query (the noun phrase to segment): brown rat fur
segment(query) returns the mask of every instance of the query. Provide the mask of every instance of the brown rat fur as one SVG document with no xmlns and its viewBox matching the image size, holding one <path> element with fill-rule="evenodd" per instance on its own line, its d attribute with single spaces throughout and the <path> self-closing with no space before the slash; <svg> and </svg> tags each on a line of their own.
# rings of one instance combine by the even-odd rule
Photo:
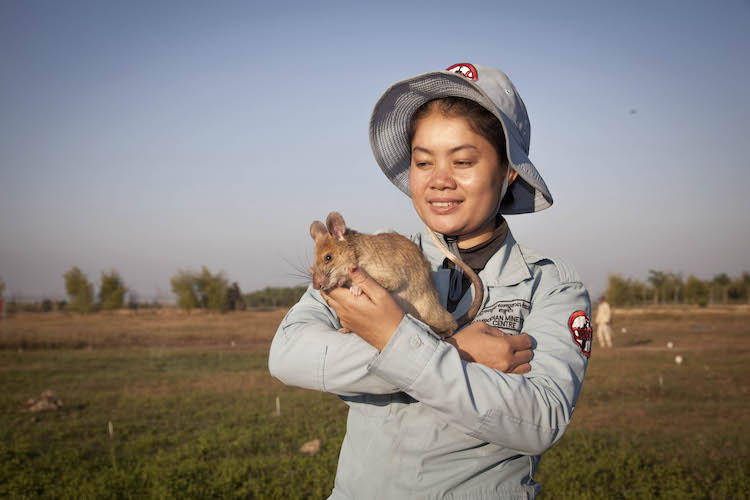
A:
<svg viewBox="0 0 750 500">
<path fill-rule="evenodd" d="M 311 224 L 310 233 L 315 242 L 315 261 L 312 269 L 314 289 L 327 291 L 338 286 L 348 287 L 352 285 L 348 275 L 348 268 L 353 265 L 359 266 L 390 293 L 405 312 L 429 325 L 435 333 L 441 336 L 449 335 L 472 320 L 481 304 L 483 292 L 480 279 L 466 266 L 475 285 L 475 299 L 469 312 L 457 322 L 441 304 L 431 276 L 431 266 L 417 245 L 404 236 L 394 233 L 383 233 L 374 235 L 364 234 L 346 228 L 343 217 L 338 212 L 331 212 L 326 220 L 326 225 L 317 220 Z"/>
</svg>

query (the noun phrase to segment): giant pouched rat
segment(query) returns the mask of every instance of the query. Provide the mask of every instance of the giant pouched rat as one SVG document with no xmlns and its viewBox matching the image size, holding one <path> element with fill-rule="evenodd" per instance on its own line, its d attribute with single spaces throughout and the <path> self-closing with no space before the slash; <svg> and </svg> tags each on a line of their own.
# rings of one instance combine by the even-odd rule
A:
<svg viewBox="0 0 750 500">
<path fill-rule="evenodd" d="M 469 276 L 474 286 L 474 299 L 468 311 L 457 322 L 440 303 L 438 294 L 431 277 L 431 266 L 418 246 L 407 238 L 396 233 L 363 234 L 347 228 L 343 218 L 338 212 L 331 212 L 326 219 L 326 225 L 319 221 L 312 222 L 309 232 L 315 241 L 315 259 L 312 271 L 314 289 L 327 291 L 339 286 L 348 287 L 353 286 L 348 274 L 349 266 L 358 265 L 391 294 L 404 311 L 430 326 L 435 333 L 441 336 L 449 335 L 472 321 L 481 306 L 483 299 L 483 288 L 480 278 L 468 265 L 448 251 L 431 229 L 431 235 L 442 252 Z M 355 286 L 353 293 L 358 292 Z"/>
</svg>

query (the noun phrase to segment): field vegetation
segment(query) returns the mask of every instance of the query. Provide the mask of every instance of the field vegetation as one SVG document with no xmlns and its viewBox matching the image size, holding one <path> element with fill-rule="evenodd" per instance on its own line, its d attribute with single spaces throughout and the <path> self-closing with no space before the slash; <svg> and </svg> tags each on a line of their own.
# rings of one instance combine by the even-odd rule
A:
<svg viewBox="0 0 750 500">
<path fill-rule="evenodd" d="M 89 315 L 55 312 L 44 314 L 18 313 L 0 324 L 0 498 L 326 498 L 332 487 L 339 447 L 345 431 L 346 405 L 333 395 L 287 387 L 270 377 L 267 370 L 267 351 L 272 336 L 285 311 L 246 311 L 220 314 L 197 311 L 189 313 L 168 309 L 112 312 Z M 615 349 L 594 348 L 584 387 L 569 431 L 562 440 L 544 455 L 536 479 L 544 485 L 544 499 L 613 498 L 747 498 L 750 490 L 750 448 L 747 437 L 750 430 L 750 309 L 740 306 L 698 308 L 656 307 L 615 311 Z M 46 389 L 53 389 L 63 404 L 56 411 L 30 412 L 26 403 Z M 321 438 L 321 451 L 312 457 L 299 451 L 302 443 Z"/>
</svg>

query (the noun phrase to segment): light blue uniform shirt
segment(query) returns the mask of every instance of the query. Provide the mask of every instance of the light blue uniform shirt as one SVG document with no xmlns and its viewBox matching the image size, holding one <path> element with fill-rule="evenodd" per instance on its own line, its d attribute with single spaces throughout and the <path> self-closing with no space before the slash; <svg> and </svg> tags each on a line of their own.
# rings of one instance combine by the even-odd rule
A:
<svg viewBox="0 0 750 500">
<path fill-rule="evenodd" d="M 506 374 L 476 363 L 461 361 L 457 349 L 435 337 L 426 325 L 407 314 L 382 353 L 355 335 L 338 333 L 339 320 L 317 291 L 310 289 L 284 318 L 272 342 L 269 360 L 270 374 L 287 384 L 337 394 L 351 407 L 331 499 L 455 499 L 534 498 L 542 489 L 533 479 L 541 454 L 563 436 L 571 418 L 582 384 L 590 350 L 590 300 L 575 270 L 562 260 L 546 257 L 518 245 L 509 231 L 505 241 L 480 274 L 486 299 L 475 321 L 484 321 L 510 334 L 526 333 L 532 336 L 534 356 L 529 373 L 522 375 Z M 412 238 L 429 259 L 442 303 L 446 305 L 450 270 L 439 268 L 445 257 L 425 233 Z M 454 313 L 457 318 L 469 308 L 472 297 L 467 292 Z"/>
</svg>

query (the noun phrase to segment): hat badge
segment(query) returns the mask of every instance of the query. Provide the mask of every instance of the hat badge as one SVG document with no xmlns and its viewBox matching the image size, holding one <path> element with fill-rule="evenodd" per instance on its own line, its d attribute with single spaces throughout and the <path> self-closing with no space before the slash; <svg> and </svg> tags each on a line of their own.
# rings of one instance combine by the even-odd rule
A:
<svg viewBox="0 0 750 500">
<path fill-rule="evenodd" d="M 446 71 L 454 72 L 460 74 L 470 80 L 475 81 L 477 80 L 478 76 L 477 70 L 472 64 L 468 63 L 459 63 L 451 66 L 446 69 Z"/>
</svg>

